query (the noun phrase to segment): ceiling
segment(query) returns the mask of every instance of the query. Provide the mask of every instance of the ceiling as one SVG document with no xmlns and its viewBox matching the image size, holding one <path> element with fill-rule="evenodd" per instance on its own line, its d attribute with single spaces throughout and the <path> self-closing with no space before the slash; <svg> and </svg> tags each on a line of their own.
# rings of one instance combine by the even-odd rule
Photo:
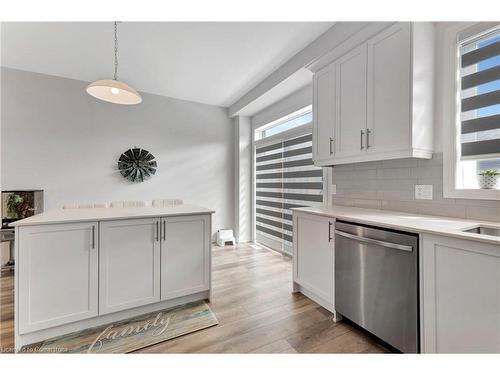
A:
<svg viewBox="0 0 500 375">
<path fill-rule="evenodd" d="M 127 22 L 118 24 L 119 54 L 118 78 L 140 91 L 197 102 L 226 107 L 232 104 L 276 69 L 334 24 L 324 22 L 135 22 Z M 109 78 L 113 76 L 113 22 L 25 22 L 7 23 L 3 22 L 1 33 L 1 66 L 87 81 Z"/>
</svg>

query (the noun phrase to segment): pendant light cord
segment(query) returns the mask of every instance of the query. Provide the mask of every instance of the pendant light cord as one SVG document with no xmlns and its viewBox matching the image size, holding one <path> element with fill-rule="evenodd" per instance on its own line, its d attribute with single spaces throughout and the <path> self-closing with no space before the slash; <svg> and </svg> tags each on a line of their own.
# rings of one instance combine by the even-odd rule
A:
<svg viewBox="0 0 500 375">
<path fill-rule="evenodd" d="M 118 62 L 118 47 L 117 28 L 117 23 L 115 20 L 114 25 L 114 80 L 117 80 Z"/>
</svg>

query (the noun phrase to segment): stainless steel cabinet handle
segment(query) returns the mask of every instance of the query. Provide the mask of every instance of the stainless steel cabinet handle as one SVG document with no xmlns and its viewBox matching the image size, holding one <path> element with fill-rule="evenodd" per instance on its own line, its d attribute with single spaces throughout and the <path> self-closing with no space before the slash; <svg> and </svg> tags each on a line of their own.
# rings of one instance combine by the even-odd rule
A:
<svg viewBox="0 0 500 375">
<path fill-rule="evenodd" d="M 330 145 L 329 152 L 330 150 L 330 155 L 333 154 L 333 148 L 334 138 L 330 138 Z"/>
<path fill-rule="evenodd" d="M 167 221 L 163 220 L 163 239 L 165 242 L 166 238 L 166 222 Z"/>
<path fill-rule="evenodd" d="M 156 240 L 158 243 L 159 239 L 159 222 L 157 219 L 156 224 Z"/>
<path fill-rule="evenodd" d="M 95 225 L 92 225 L 92 249 L 95 249 Z"/>
<path fill-rule="evenodd" d="M 362 129 L 360 132 L 360 149 L 362 150 L 364 149 L 363 142 L 364 131 Z"/>
<path fill-rule="evenodd" d="M 366 147 L 367 149 L 370 148 L 370 139 L 369 137 L 371 133 L 371 130 L 369 129 L 367 129 L 366 134 Z"/>
<path fill-rule="evenodd" d="M 332 239 L 331 232 L 332 222 L 329 221 L 328 232 L 328 242 L 331 242 L 333 238 Z"/>
<path fill-rule="evenodd" d="M 413 251 L 413 247 L 412 246 L 396 244 L 394 243 L 377 240 L 356 235 L 344 232 L 339 230 L 335 230 L 336 234 L 341 236 L 347 238 L 362 242 L 374 244 L 385 247 L 400 250 L 411 252 Z"/>
</svg>

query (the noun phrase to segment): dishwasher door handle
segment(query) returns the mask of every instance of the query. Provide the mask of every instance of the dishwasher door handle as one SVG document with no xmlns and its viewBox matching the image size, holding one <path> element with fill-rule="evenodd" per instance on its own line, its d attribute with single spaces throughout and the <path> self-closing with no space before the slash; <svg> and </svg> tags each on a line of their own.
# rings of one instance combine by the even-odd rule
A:
<svg viewBox="0 0 500 375">
<path fill-rule="evenodd" d="M 411 253 L 413 250 L 413 246 L 404 245 L 373 239 L 360 236 L 338 230 L 335 230 L 335 233 L 343 237 L 366 243 L 378 245 L 383 247 L 406 251 Z"/>
</svg>

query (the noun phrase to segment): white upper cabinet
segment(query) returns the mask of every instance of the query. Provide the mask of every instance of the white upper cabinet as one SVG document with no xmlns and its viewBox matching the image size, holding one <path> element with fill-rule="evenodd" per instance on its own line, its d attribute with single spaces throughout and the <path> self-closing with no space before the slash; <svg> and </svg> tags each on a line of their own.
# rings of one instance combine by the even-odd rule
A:
<svg viewBox="0 0 500 375">
<path fill-rule="evenodd" d="M 411 83 L 410 77 L 411 71 L 411 46 L 410 23 L 399 23 L 389 28 L 372 39 L 368 43 L 368 95 L 367 120 L 366 146 L 368 152 L 377 153 L 385 153 L 399 150 L 403 151 L 408 150 L 411 146 L 409 118 L 410 120 L 411 95 L 410 97 Z"/>
<path fill-rule="evenodd" d="M 323 166 L 347 163 L 410 157 L 431 158 L 433 149 L 433 106 L 434 32 L 432 23 L 395 23 L 384 28 L 374 24 L 372 34 L 365 30 L 361 44 L 359 34 L 346 41 L 339 52 L 334 51 L 327 56 L 328 62 L 320 60 L 310 68 L 315 71 L 313 100 L 314 132 L 313 157 L 316 165 Z M 324 78 L 325 73 L 334 71 L 334 80 Z M 330 137 L 334 139 L 334 146 L 332 150 Z M 324 87 L 329 81 L 334 87 Z M 350 51 L 346 46 L 352 44 Z"/>
<path fill-rule="evenodd" d="M 341 158 L 358 155 L 365 148 L 364 139 L 364 134 L 366 129 L 367 81 L 366 77 L 367 65 L 367 60 L 366 45 L 363 44 L 339 59 L 336 63 L 336 105 L 337 111 L 335 131 L 336 135 L 335 146 L 335 157 Z"/>
<path fill-rule="evenodd" d="M 333 64 L 314 75 L 313 82 L 313 91 L 314 101 L 313 111 L 314 115 L 313 122 L 313 148 L 315 151 L 315 159 L 319 161 L 327 161 L 333 156 L 334 150 L 334 134 L 335 112 L 335 70 Z"/>
</svg>

